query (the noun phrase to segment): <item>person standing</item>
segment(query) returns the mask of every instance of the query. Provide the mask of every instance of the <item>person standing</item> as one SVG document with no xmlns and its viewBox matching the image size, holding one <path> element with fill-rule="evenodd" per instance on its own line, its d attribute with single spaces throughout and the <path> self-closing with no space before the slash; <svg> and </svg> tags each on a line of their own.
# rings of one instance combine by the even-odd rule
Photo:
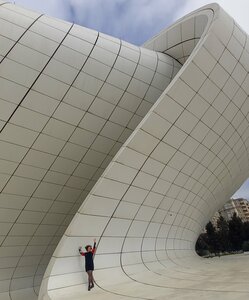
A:
<svg viewBox="0 0 249 300">
<path fill-rule="evenodd" d="M 94 286 L 94 277 L 93 279 L 94 264 L 93 259 L 96 252 L 96 239 L 94 239 L 94 243 L 93 248 L 91 245 L 87 245 L 85 246 L 86 252 L 83 252 L 82 250 L 82 246 L 79 247 L 79 254 L 85 257 L 85 269 L 88 275 L 88 291 L 90 291 Z"/>
</svg>

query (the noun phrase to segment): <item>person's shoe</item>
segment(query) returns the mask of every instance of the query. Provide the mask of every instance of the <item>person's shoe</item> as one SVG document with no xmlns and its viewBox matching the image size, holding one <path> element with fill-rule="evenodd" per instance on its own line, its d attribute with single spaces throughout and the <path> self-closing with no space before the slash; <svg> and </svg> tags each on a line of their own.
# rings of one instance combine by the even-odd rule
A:
<svg viewBox="0 0 249 300">
<path fill-rule="evenodd" d="M 88 291 L 92 290 L 91 289 L 91 286 L 89 284 L 88 286 Z"/>
<path fill-rule="evenodd" d="M 94 283 L 92 283 L 91 288 L 94 288 Z"/>
</svg>

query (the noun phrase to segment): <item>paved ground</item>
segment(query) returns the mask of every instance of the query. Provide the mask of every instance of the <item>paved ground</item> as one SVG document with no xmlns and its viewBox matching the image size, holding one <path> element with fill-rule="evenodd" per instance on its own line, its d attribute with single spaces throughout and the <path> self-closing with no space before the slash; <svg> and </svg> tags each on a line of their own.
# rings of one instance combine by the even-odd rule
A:
<svg viewBox="0 0 249 300">
<path fill-rule="evenodd" d="M 87 292 L 87 286 L 80 285 L 62 290 L 53 291 L 52 297 L 57 300 L 71 299 L 78 300 L 83 298 L 89 300 L 113 300 L 139 299 L 154 300 L 172 299 L 177 300 L 193 300 L 198 299 L 207 300 L 211 300 L 215 299 L 219 300 L 244 300 L 249 299 L 249 254 L 241 254 L 239 255 L 233 255 L 204 259 L 200 262 L 198 258 L 193 261 L 189 261 L 185 263 L 185 267 L 177 266 L 164 267 L 160 264 L 152 264 L 150 269 L 145 269 L 137 268 L 137 273 L 133 266 L 125 269 L 125 273 L 129 274 L 128 278 L 121 270 L 114 269 L 112 278 L 106 276 L 100 272 L 96 272 L 96 277 L 97 285 L 91 292 Z"/>
</svg>

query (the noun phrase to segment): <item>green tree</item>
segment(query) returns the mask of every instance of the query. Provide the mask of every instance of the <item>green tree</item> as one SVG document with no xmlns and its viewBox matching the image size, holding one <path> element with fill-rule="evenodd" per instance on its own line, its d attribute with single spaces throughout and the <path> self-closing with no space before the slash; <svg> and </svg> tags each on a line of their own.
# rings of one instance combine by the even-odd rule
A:
<svg viewBox="0 0 249 300">
<path fill-rule="evenodd" d="M 207 254 L 207 251 L 214 253 L 228 251 L 233 251 L 244 250 L 248 249 L 249 245 L 249 222 L 245 222 L 243 223 L 241 219 L 235 214 L 234 214 L 231 220 L 227 222 L 221 215 L 217 221 L 217 227 L 216 229 L 210 221 L 206 226 L 206 233 L 202 233 L 199 237 L 196 243 L 196 250 L 199 255 Z"/>
<path fill-rule="evenodd" d="M 244 232 L 243 227 L 244 227 L 242 222 L 240 218 L 234 213 L 232 218 L 229 222 L 229 238 L 231 245 L 232 250 L 236 250 L 234 251 L 240 250 L 242 249 L 242 245 L 244 237 L 243 238 Z"/>
<path fill-rule="evenodd" d="M 229 227 L 228 223 L 224 218 L 224 217 L 220 215 L 219 219 L 217 221 L 217 229 L 218 229 L 217 233 L 218 245 L 219 243 L 219 248 L 222 252 L 227 251 L 229 251 L 230 247 L 229 238 Z"/>
<path fill-rule="evenodd" d="M 244 224 L 243 222 L 243 240 L 245 241 L 249 241 L 249 222 L 245 222 Z"/>
<path fill-rule="evenodd" d="M 211 222 L 209 221 L 206 226 L 207 238 L 208 243 L 209 247 L 209 251 L 213 253 L 215 253 L 220 250 L 218 246 L 217 240 L 218 241 L 217 237 L 217 233 L 215 228 Z"/>
<path fill-rule="evenodd" d="M 205 233 L 201 233 L 196 243 L 196 247 L 195 247 L 197 254 L 199 254 L 201 256 L 205 255 L 209 253 L 209 247 L 207 239 L 207 234 Z"/>
</svg>

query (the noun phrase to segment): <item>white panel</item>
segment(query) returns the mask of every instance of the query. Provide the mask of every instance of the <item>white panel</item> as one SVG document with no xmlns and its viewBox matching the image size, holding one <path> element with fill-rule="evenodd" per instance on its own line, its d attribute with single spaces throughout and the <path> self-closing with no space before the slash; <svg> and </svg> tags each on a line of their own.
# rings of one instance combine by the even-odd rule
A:
<svg viewBox="0 0 249 300">
<path fill-rule="evenodd" d="M 1 138 L 6 141 L 24 146 L 30 147 L 36 138 L 38 134 L 38 133 L 28 129 L 14 125 L 10 124 L 8 124 L 3 130 L 1 134 Z"/>
<path fill-rule="evenodd" d="M 30 87 L 31 85 L 35 80 L 39 74 L 38 72 L 32 69 L 6 58 L 1 64 L 0 75 L 2 77 L 9 80 L 25 86 L 26 87 Z M 21 75 L 25 74 L 25 76 Z"/>
<path fill-rule="evenodd" d="M 40 53 L 20 44 L 17 44 L 13 49 L 8 56 L 11 59 L 17 62 L 25 65 L 36 70 L 41 71 L 49 59 L 49 57 L 45 55 Z"/>
<path fill-rule="evenodd" d="M 44 74 L 41 74 L 38 79 L 35 83 L 33 87 L 34 90 L 41 93 L 53 98 L 58 99 L 56 100 L 61 100 L 62 98 L 65 94 L 69 87 L 69 86 L 64 83 L 63 83 Z"/>
<path fill-rule="evenodd" d="M 54 59 L 51 59 L 46 67 L 43 72 L 45 74 L 51 77 L 66 83 L 70 85 L 74 80 L 78 72 L 77 70 L 69 66 Z"/>
</svg>

